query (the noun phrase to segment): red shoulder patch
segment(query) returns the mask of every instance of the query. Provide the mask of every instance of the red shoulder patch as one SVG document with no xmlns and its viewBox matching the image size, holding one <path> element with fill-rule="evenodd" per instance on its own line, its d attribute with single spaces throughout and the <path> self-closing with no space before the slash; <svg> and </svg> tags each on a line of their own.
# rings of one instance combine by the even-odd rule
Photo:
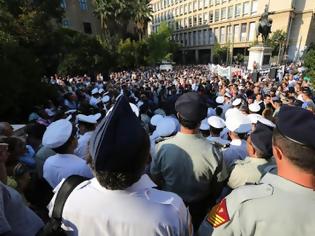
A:
<svg viewBox="0 0 315 236">
<path fill-rule="evenodd" d="M 230 220 L 227 209 L 226 204 L 226 199 L 223 199 L 220 203 L 214 206 L 208 214 L 207 216 L 207 220 L 210 225 L 215 228 L 229 221 Z"/>
</svg>

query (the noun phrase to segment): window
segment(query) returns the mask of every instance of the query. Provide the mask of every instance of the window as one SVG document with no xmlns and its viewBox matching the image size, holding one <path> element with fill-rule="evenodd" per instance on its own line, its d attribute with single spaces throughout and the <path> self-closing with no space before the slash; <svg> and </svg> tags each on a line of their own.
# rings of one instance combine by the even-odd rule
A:
<svg viewBox="0 0 315 236">
<path fill-rule="evenodd" d="M 216 9 L 215 12 L 215 17 L 214 15 L 215 21 L 215 22 L 219 21 L 220 14 L 220 10 L 218 9 Z"/>
<path fill-rule="evenodd" d="M 247 29 L 247 23 L 243 23 L 242 25 L 241 23 L 241 41 L 244 42 L 246 41 L 247 37 L 246 31 Z"/>
<path fill-rule="evenodd" d="M 198 4 L 197 0 L 195 0 L 193 4 L 193 9 L 195 12 L 198 8 Z"/>
<path fill-rule="evenodd" d="M 255 39 L 255 32 L 256 26 L 255 22 L 251 22 L 249 25 L 249 31 L 248 40 L 250 41 L 254 41 Z"/>
<path fill-rule="evenodd" d="M 79 0 L 80 8 L 82 10 L 87 10 L 88 9 L 87 0 Z"/>
<path fill-rule="evenodd" d="M 193 19 L 193 26 L 197 26 L 197 16 L 194 16 Z"/>
<path fill-rule="evenodd" d="M 188 4 L 185 4 L 184 9 L 185 14 L 188 13 Z"/>
<path fill-rule="evenodd" d="M 203 24 L 203 19 L 202 14 L 199 14 L 198 19 L 198 24 L 201 25 Z"/>
<path fill-rule="evenodd" d="M 192 17 L 189 17 L 189 27 L 192 27 Z"/>
<path fill-rule="evenodd" d="M 234 25 L 234 42 L 239 42 L 240 38 L 240 26 L 238 25 Z"/>
<path fill-rule="evenodd" d="M 233 38 L 232 37 L 233 33 L 232 35 L 232 28 L 230 24 L 227 28 L 227 41 L 230 41 L 228 42 L 232 41 Z"/>
<path fill-rule="evenodd" d="M 220 41 L 221 43 L 225 43 L 226 39 L 225 41 L 225 31 L 226 31 L 225 27 L 221 27 L 220 30 Z"/>
<path fill-rule="evenodd" d="M 222 8 L 221 11 L 221 20 L 227 19 L 226 18 L 226 8 Z"/>
<path fill-rule="evenodd" d="M 258 4 L 258 0 L 253 0 L 251 9 L 251 13 L 253 14 L 257 13 Z"/>
<path fill-rule="evenodd" d="M 210 44 L 214 44 L 214 39 L 213 30 L 211 29 L 209 29 L 209 42 Z"/>
<path fill-rule="evenodd" d="M 209 0 L 204 0 L 204 6 L 205 8 L 209 6 Z"/>
<path fill-rule="evenodd" d="M 190 31 L 188 34 L 188 45 L 191 46 L 192 44 L 192 34 Z"/>
<path fill-rule="evenodd" d="M 220 4 L 220 0 L 215 0 L 215 5 L 216 5 Z"/>
<path fill-rule="evenodd" d="M 243 15 L 246 15 L 250 13 L 250 2 L 244 2 L 243 5 Z"/>
<path fill-rule="evenodd" d="M 84 33 L 88 34 L 92 34 L 92 30 L 91 23 L 87 22 L 83 22 Z"/>
<path fill-rule="evenodd" d="M 226 0 L 222 0 L 222 4 L 228 1 Z"/>
<path fill-rule="evenodd" d="M 209 16 L 210 15 L 206 12 L 205 14 L 204 12 L 204 24 L 208 24 Z"/>
<path fill-rule="evenodd" d="M 192 13 L 193 8 L 192 3 L 190 1 L 188 9 L 190 13 L 191 11 Z"/>
<path fill-rule="evenodd" d="M 69 28 L 70 24 L 70 23 L 68 19 L 63 19 L 62 22 L 62 26 L 65 28 Z"/>
<path fill-rule="evenodd" d="M 203 0 L 199 0 L 199 4 L 197 5 L 199 5 L 199 9 L 202 9 L 204 6 L 203 2 L 205 1 Z"/>
<path fill-rule="evenodd" d="M 208 44 L 208 40 L 207 31 L 205 28 L 203 31 L 203 43 L 204 45 Z"/>
<path fill-rule="evenodd" d="M 235 4 L 235 17 L 236 17 L 240 16 L 241 12 L 241 4 L 237 4 L 236 6 Z"/>
<path fill-rule="evenodd" d="M 66 0 L 60 0 L 60 4 L 61 8 L 65 9 L 66 7 Z"/>
<path fill-rule="evenodd" d="M 213 13 L 211 10 L 209 13 L 209 23 L 213 23 Z"/>
<path fill-rule="evenodd" d="M 232 18 L 233 16 L 233 6 L 229 6 L 228 9 L 228 19 Z"/>
<path fill-rule="evenodd" d="M 198 40 L 197 42 L 198 39 L 197 38 L 198 34 L 197 36 L 197 31 L 194 31 L 193 34 L 193 45 L 197 45 L 198 44 Z"/>
<path fill-rule="evenodd" d="M 220 28 L 215 28 L 214 30 L 214 34 L 215 38 L 214 41 L 216 42 L 220 42 L 219 36 L 220 38 L 219 32 L 220 34 L 219 29 Z"/>
<path fill-rule="evenodd" d="M 213 4 L 214 0 L 209 0 L 209 5 L 212 6 L 213 6 Z"/>
</svg>

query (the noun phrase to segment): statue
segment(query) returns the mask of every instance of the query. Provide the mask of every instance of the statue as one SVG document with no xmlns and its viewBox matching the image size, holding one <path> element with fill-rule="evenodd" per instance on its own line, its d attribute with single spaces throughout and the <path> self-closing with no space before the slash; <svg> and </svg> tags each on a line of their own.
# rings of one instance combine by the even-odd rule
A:
<svg viewBox="0 0 315 236">
<path fill-rule="evenodd" d="M 263 43 L 265 44 L 267 40 L 270 33 L 271 33 L 272 19 L 267 17 L 270 15 L 269 14 L 268 9 L 268 5 L 265 5 L 265 9 L 263 14 L 261 16 L 258 23 L 257 22 L 256 29 L 256 39 L 258 40 L 259 35 L 261 34 L 262 36 Z"/>
</svg>

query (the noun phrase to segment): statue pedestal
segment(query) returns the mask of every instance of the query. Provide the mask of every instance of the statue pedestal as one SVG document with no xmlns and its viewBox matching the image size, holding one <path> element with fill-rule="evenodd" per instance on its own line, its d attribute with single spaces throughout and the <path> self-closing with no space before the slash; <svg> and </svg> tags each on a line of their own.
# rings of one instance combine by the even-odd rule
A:
<svg viewBox="0 0 315 236">
<path fill-rule="evenodd" d="M 258 46 L 254 46 L 248 49 L 249 52 L 248 69 L 249 70 L 253 71 L 253 66 L 256 61 L 257 67 L 257 69 L 263 69 L 270 66 L 270 62 L 272 54 L 272 48 L 261 45 L 256 45 Z"/>
</svg>

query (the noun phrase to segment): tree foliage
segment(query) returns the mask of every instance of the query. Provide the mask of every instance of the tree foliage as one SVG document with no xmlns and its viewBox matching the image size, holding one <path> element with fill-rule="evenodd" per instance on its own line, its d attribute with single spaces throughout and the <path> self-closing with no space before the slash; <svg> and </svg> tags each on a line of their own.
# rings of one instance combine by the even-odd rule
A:
<svg viewBox="0 0 315 236">
<path fill-rule="evenodd" d="M 228 51 L 228 48 L 226 47 L 221 47 L 219 43 L 215 43 L 213 51 L 213 63 L 217 64 L 221 64 L 226 63 Z"/>
<path fill-rule="evenodd" d="M 280 49 L 281 51 L 284 47 L 287 39 L 287 33 L 285 31 L 281 30 L 275 30 L 277 31 L 273 32 L 269 40 L 269 44 L 273 49 L 272 55 L 278 55 Z"/>
<path fill-rule="evenodd" d="M 120 0 L 96 0 L 95 2 L 96 8 L 95 12 L 99 17 L 101 21 L 102 28 L 107 38 L 115 38 L 115 34 L 119 36 L 118 38 L 127 39 L 125 38 L 130 37 L 128 30 L 130 27 L 130 25 L 134 25 L 136 35 L 139 40 L 141 39 L 144 33 L 147 22 L 149 22 L 152 17 L 152 10 L 148 0 L 134 0 L 130 1 Z"/>
</svg>

